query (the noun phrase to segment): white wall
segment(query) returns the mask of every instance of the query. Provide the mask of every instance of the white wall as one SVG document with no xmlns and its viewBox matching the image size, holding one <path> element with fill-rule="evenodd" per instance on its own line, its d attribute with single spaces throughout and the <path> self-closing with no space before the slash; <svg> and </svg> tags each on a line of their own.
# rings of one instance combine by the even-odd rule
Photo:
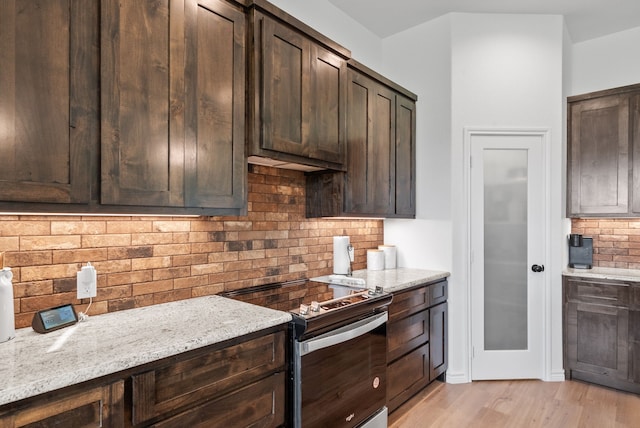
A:
<svg viewBox="0 0 640 428">
<path fill-rule="evenodd" d="M 398 249 L 398 266 L 425 268 L 450 271 L 452 259 L 451 250 L 451 165 L 449 161 L 451 154 L 451 66 L 450 17 L 447 15 L 390 37 L 383 41 L 383 53 L 386 67 L 381 72 L 418 95 L 416 127 L 417 140 L 416 145 L 416 220 L 384 220 L 385 242 L 396 245 Z"/>
<path fill-rule="evenodd" d="M 640 83 L 640 27 L 575 44 L 572 46 L 571 61 L 571 89 L 568 95 L 575 95 L 627 85 Z"/>
<path fill-rule="evenodd" d="M 451 299 L 456 302 L 450 314 L 451 363 L 448 378 L 462 381 L 469 380 L 468 354 L 468 285 L 469 277 L 467 256 L 469 247 L 467 190 L 464 180 L 463 134 L 465 127 L 496 128 L 537 128 L 550 130 L 549 150 L 547 155 L 548 201 L 549 217 L 547 221 L 549 245 L 546 256 L 547 276 L 547 304 L 560 299 L 562 262 L 551 257 L 560 247 L 560 242 L 553 239 L 552 233 L 559 233 L 562 222 L 562 189 L 553 183 L 561 183 L 562 165 L 562 54 L 564 27 L 562 16 L 526 15 L 452 14 L 452 175 L 453 251 L 454 255 Z M 551 347 L 546 364 L 545 379 L 559 378 L 562 373 L 562 350 Z M 547 313 L 546 323 L 557 322 L 547 326 L 551 334 L 550 341 L 561 336 L 561 313 Z M 557 312 L 560 306 L 553 306 Z"/>
</svg>

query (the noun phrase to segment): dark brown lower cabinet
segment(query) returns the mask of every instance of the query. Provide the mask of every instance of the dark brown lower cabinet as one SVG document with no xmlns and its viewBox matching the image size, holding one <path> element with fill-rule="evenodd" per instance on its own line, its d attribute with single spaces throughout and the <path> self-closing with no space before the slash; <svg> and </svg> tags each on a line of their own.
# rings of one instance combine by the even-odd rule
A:
<svg viewBox="0 0 640 428">
<path fill-rule="evenodd" d="M 120 380 L 103 386 L 89 386 L 69 394 L 62 393 L 50 398 L 27 404 L 8 411 L 0 410 L 0 427 L 6 428 L 31 427 L 47 428 L 52 427 L 99 427 L 114 428 L 123 426 L 123 407 L 124 381 Z"/>
<path fill-rule="evenodd" d="M 387 408 L 392 412 L 435 379 L 445 374 L 447 367 L 447 345 L 446 341 L 447 331 L 447 280 L 423 284 L 395 294 L 389 309 L 389 321 L 387 326 L 388 362 Z"/>
<path fill-rule="evenodd" d="M 446 345 L 447 330 L 448 326 L 447 317 L 447 302 L 429 308 L 430 342 L 430 381 L 444 374 L 447 368 L 448 354 L 448 349 Z"/>
<path fill-rule="evenodd" d="M 191 351 L 108 376 L 108 379 L 96 380 L 0 407 L 0 428 L 26 427 L 192 427 L 277 427 L 286 425 L 286 324 L 223 343 Z"/>
<path fill-rule="evenodd" d="M 640 393 L 640 380 L 637 361 L 640 356 L 637 339 L 640 319 L 638 308 L 631 298 L 636 295 L 640 284 L 624 282 L 583 278 L 563 277 L 564 295 L 564 361 L 566 377 L 570 379 L 578 379 L 623 390 Z"/>
<path fill-rule="evenodd" d="M 160 428 L 167 428 L 172 427 L 181 428 L 186 426 L 199 428 L 218 427 L 247 427 L 251 426 L 270 427 L 281 426 L 284 422 L 285 407 L 284 398 L 285 376 L 282 371 L 214 400 L 209 401 L 203 404 L 189 409 L 170 418 L 149 426 Z"/>
</svg>

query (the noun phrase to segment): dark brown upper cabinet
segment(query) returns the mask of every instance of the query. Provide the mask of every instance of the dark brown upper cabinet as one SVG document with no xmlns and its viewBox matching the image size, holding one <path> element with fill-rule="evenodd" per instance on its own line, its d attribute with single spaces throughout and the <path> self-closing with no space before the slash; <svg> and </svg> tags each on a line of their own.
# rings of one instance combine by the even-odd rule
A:
<svg viewBox="0 0 640 428">
<path fill-rule="evenodd" d="M 285 162 L 339 170 L 344 169 L 347 74 L 346 59 L 351 55 L 348 51 L 291 17 L 263 2 L 256 2 L 250 13 L 253 27 L 253 47 L 251 87 L 250 92 L 252 97 L 251 114 L 253 131 L 247 145 L 249 155 Z"/>
<path fill-rule="evenodd" d="M 322 172 L 312 173 L 307 175 L 307 217 L 346 216 L 402 217 L 415 218 L 415 104 L 417 96 L 351 59 L 349 67 L 347 118 L 347 169 L 346 173 Z"/>
<path fill-rule="evenodd" d="M 640 85 L 632 85 L 568 98 L 568 153 L 567 206 L 568 216 L 576 217 L 601 216 L 638 216 L 640 212 L 640 164 L 636 165 L 635 159 L 640 159 Z"/>
<path fill-rule="evenodd" d="M 101 63 L 102 107 L 102 161 L 101 204 L 113 205 L 188 208 L 242 209 L 246 202 L 246 159 L 244 155 L 245 127 L 246 37 L 246 14 L 223 0 L 167 0 L 151 2 L 132 0 L 103 0 L 102 4 Z"/>
<path fill-rule="evenodd" d="M 96 2 L 35 0 L 29 1 L 3 0 L 0 4 L 0 157 L 2 164 L 0 171 L 0 200 L 5 208 L 6 202 L 20 210 L 30 210 L 29 205 L 16 203 L 85 204 L 89 204 L 92 184 L 96 183 L 92 176 L 93 157 L 98 149 L 98 96 L 98 6 Z"/>
</svg>

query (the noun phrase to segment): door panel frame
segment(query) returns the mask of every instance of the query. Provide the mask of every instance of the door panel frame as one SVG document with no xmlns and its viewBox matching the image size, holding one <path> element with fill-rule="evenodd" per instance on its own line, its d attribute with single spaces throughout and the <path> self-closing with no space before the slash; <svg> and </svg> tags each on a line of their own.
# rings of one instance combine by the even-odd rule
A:
<svg viewBox="0 0 640 428">
<path fill-rule="evenodd" d="M 468 297 L 466 302 L 467 328 L 466 344 L 468 348 L 466 366 L 467 364 L 468 381 L 472 380 L 472 351 L 473 347 L 472 334 L 472 322 L 471 279 L 470 275 L 472 271 L 471 236 L 471 142 L 475 136 L 518 136 L 539 137 L 541 141 L 542 161 L 542 176 L 543 200 L 539 203 L 543 204 L 542 229 L 540 235 L 544 237 L 542 263 L 546 266 L 551 266 L 549 255 L 549 234 L 551 197 L 548 182 L 549 178 L 550 152 L 549 144 L 550 138 L 550 130 L 545 128 L 498 128 L 464 127 L 463 154 L 463 180 L 466 209 L 466 217 L 464 234 L 467 244 L 465 248 L 465 261 L 467 274 L 466 281 L 466 292 Z M 552 342 L 551 319 L 551 282 L 549 278 L 550 274 L 546 273 L 542 280 L 543 286 L 542 301 L 542 380 L 552 380 L 551 347 Z"/>
</svg>

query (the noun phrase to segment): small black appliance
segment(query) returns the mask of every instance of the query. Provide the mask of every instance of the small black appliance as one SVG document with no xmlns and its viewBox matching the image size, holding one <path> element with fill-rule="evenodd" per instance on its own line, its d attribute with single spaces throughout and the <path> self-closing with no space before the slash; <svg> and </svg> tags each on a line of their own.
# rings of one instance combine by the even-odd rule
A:
<svg viewBox="0 0 640 428">
<path fill-rule="evenodd" d="M 593 238 L 588 237 L 584 237 L 580 234 L 569 234 L 569 267 L 581 269 L 591 269 L 593 262 Z"/>
</svg>

